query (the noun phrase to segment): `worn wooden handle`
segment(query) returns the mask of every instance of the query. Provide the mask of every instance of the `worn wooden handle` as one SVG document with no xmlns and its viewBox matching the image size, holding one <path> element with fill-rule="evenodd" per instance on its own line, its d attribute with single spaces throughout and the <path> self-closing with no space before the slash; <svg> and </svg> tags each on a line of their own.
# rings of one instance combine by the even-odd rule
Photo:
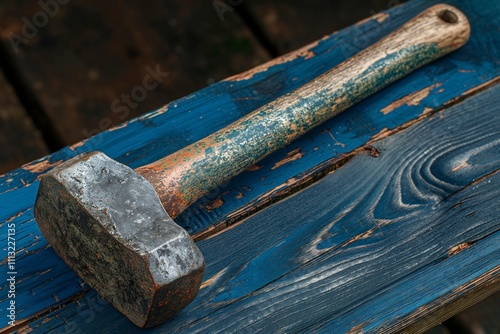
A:
<svg viewBox="0 0 500 334">
<path fill-rule="evenodd" d="M 468 40 L 470 32 L 469 24 L 465 15 L 452 6 L 440 4 L 428 9 L 380 41 L 303 86 L 265 105 L 237 121 L 199 141 L 186 147 L 175 153 L 155 162 L 137 169 L 155 188 L 166 210 L 173 218 L 204 194 L 218 186 L 276 150 L 285 146 L 298 137 L 364 98 L 418 68 L 460 47 Z"/>
</svg>

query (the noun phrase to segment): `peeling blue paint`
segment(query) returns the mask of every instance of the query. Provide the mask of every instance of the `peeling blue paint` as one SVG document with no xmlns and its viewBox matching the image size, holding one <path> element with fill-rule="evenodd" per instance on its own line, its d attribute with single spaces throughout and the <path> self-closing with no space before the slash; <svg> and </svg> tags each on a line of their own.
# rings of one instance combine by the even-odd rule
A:
<svg viewBox="0 0 500 334">
<path fill-rule="evenodd" d="M 324 161 L 355 149 L 385 128 L 394 128 L 419 116 L 426 107 L 438 108 L 467 91 L 499 76 L 500 35 L 486 33 L 497 29 L 500 24 L 500 3 L 493 1 L 478 2 L 455 0 L 447 2 L 457 6 L 469 16 L 473 28 L 471 40 L 462 49 L 403 78 L 395 85 L 388 86 L 380 93 L 373 95 L 260 162 L 258 170 L 246 172 L 232 179 L 219 193 L 228 192 L 223 198 L 225 205 L 207 213 L 203 206 L 210 198 L 201 199 L 175 220 L 193 234 L 203 231 L 224 218 L 228 214 L 245 205 L 297 175 L 313 168 Z M 176 107 L 171 104 L 165 113 L 150 119 L 154 126 L 149 127 L 139 120 L 129 122 L 126 127 L 103 133 L 101 138 L 91 138 L 82 145 L 73 149 L 66 148 L 50 156 L 49 163 L 67 159 L 85 151 L 98 149 L 134 168 L 154 161 L 214 132 L 280 95 L 289 92 L 338 64 L 359 50 L 356 46 L 348 48 L 342 46 L 365 33 L 358 27 L 349 27 L 319 42 L 311 51 L 316 55 L 308 59 L 298 58 L 290 62 L 274 66 L 250 79 L 236 82 L 220 82 L 175 102 Z M 61 302 L 87 289 L 80 279 L 48 248 L 33 219 L 32 210 L 38 185 L 37 177 L 41 173 L 18 169 L 0 177 L 0 218 L 2 222 L 20 212 L 25 212 L 15 221 L 21 228 L 18 235 L 19 246 L 28 250 L 30 255 L 19 259 L 19 293 L 17 299 L 22 308 L 18 310 L 19 319 L 28 317 L 55 305 L 54 294 Z M 415 0 L 391 10 L 389 18 L 368 39 L 373 42 L 394 29 L 422 9 L 441 1 L 423 1 Z M 439 82 L 442 92 L 426 99 L 418 106 L 402 106 L 384 116 L 379 111 L 393 101 Z M 305 157 L 274 170 L 270 169 L 287 153 L 300 147 Z M 118 321 L 121 328 L 133 330 L 118 313 L 108 307 L 101 315 L 109 322 Z M 59 323 L 61 332 L 65 327 L 64 315 L 78 314 L 82 307 L 74 303 L 59 311 L 61 318 L 51 320 Z M 269 94 L 255 94 L 252 89 L 265 84 L 278 89 L 273 93 L 265 89 L 259 90 Z M 376 21 L 368 21 L 363 27 L 379 27 Z M 6 223 L 0 224 L 0 235 L 5 236 Z M 79 317 L 79 321 L 92 328 L 92 324 L 84 323 L 89 317 Z M 6 298 L 0 298 L 0 308 L 5 309 Z M 42 317 L 33 324 L 38 325 L 48 318 Z M 206 277 L 212 277 L 216 272 L 209 271 Z M 244 197 L 236 198 L 239 192 L 243 192 Z M 241 97 L 253 97 L 245 101 Z M 231 245 L 220 245 L 229 249 Z M 327 131 L 335 137 L 335 142 Z M 102 329 L 97 324 L 95 330 Z M 48 328 L 42 327 L 41 332 Z"/>
</svg>

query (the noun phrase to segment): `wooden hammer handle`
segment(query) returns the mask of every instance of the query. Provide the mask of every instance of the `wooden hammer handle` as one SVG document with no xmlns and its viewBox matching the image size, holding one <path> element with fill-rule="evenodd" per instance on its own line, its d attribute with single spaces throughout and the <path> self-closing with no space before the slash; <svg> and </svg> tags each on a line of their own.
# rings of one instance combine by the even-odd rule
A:
<svg viewBox="0 0 500 334">
<path fill-rule="evenodd" d="M 226 127 L 164 158 L 135 170 L 148 180 L 156 190 L 166 211 L 174 218 L 192 203 L 209 191 L 219 186 L 235 175 L 246 169 L 276 150 L 285 146 L 306 132 L 334 116 L 357 102 L 416 69 L 460 47 L 468 40 L 470 29 L 466 16 L 451 5 L 438 4 L 426 10 L 383 39 L 303 86 L 265 105 Z"/>
</svg>

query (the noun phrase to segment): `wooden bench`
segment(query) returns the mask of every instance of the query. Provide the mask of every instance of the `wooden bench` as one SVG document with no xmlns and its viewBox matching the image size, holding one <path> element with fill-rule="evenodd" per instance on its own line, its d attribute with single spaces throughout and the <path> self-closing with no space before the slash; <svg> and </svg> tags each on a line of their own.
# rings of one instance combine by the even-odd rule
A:
<svg viewBox="0 0 500 334">
<path fill-rule="evenodd" d="M 423 68 L 374 95 L 271 156 L 197 202 L 175 220 L 192 234 L 205 256 L 207 269 L 203 286 L 196 300 L 175 318 L 150 332 L 243 331 L 397 332 L 425 330 L 498 290 L 500 277 L 500 85 L 500 3 L 494 0 L 478 2 L 446 0 L 466 13 L 472 25 L 472 38 L 464 48 Z M 16 328 L 21 332 L 135 332 L 137 328 L 79 279 L 51 250 L 35 223 L 32 212 L 40 174 L 82 152 L 98 149 L 133 168 L 149 163 L 207 135 L 328 70 L 391 31 L 422 10 L 439 1 L 415 0 L 335 33 L 301 49 L 189 95 L 95 137 L 66 148 L 0 177 L 0 235 L 7 236 L 10 228 L 15 228 Z M 9 304 L 7 278 L 2 281 L 0 308 L 5 310 Z"/>
</svg>

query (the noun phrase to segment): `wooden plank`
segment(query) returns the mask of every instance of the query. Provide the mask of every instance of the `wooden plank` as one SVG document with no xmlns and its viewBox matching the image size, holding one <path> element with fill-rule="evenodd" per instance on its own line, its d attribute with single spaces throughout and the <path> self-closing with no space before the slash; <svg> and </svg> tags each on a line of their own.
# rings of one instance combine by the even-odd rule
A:
<svg viewBox="0 0 500 334">
<path fill-rule="evenodd" d="M 473 302 L 480 293 L 492 292 L 500 287 L 500 154 L 500 84 L 401 132 L 373 143 L 381 155 L 359 154 L 346 165 L 313 185 L 222 233 L 197 243 L 206 257 L 207 273 L 198 298 L 180 314 L 150 332 L 231 332 L 250 331 L 277 332 L 315 331 L 329 333 L 385 332 L 394 333 L 410 328 L 420 332 L 443 320 L 434 318 L 434 323 L 427 321 L 430 314 L 450 315 Z M 88 331 L 130 332 L 135 326 L 110 306 L 96 303 L 96 293 L 90 292 L 78 303 L 73 303 L 23 328 L 33 333 L 52 331 L 56 333 L 79 328 Z"/>
<path fill-rule="evenodd" d="M 370 0 L 330 1 L 314 0 L 305 2 L 298 0 L 293 1 L 281 0 L 271 2 L 263 0 L 252 0 L 239 3 L 235 8 L 242 7 L 249 11 L 266 34 L 273 45 L 275 45 L 280 53 L 286 53 L 319 39 L 333 32 L 344 28 L 381 11 L 386 10 L 405 1 Z M 356 42 L 365 45 L 359 45 L 359 49 L 364 49 L 367 45 L 360 37 Z M 380 23 L 387 17 L 382 13 L 377 19 Z"/>
<path fill-rule="evenodd" d="M 44 156 L 49 153 L 40 133 L 35 127 L 33 123 L 20 103 L 12 87 L 6 80 L 3 73 L 0 70 L 0 147 L 2 147 L 0 154 L 0 174 L 2 174 L 19 167 L 23 164 Z"/>
<path fill-rule="evenodd" d="M 211 2 L 185 1 L 100 1 L 96 0 L 78 1 L 54 1 L 17 1 L 4 4 L 0 13 L 3 38 L 15 55 L 26 83 L 33 87 L 34 93 L 66 145 L 72 144 L 134 117 L 161 106 L 166 103 L 228 76 L 250 68 L 269 58 L 237 15 L 228 15 L 222 22 Z"/>
<path fill-rule="evenodd" d="M 100 149 L 112 157 L 133 167 L 141 166 L 178 149 L 228 124 L 266 102 L 294 89 L 345 59 L 345 52 L 353 49 L 339 47 L 371 30 L 368 36 L 374 41 L 433 3 L 426 1 L 414 1 L 390 11 L 382 27 L 374 19 L 339 32 L 311 46 L 265 65 L 241 76 L 212 85 L 160 109 L 82 143 L 62 150 L 50 156 L 0 177 L 0 235 L 6 235 L 7 221 L 14 222 L 17 227 L 19 257 L 16 262 L 19 267 L 18 302 L 25 307 L 18 309 L 18 321 L 47 311 L 51 308 L 71 301 L 87 289 L 75 275 L 50 249 L 35 223 L 32 210 L 38 185 L 37 176 L 61 162 L 85 151 Z M 320 176 L 344 161 L 342 157 L 365 144 L 373 137 L 383 137 L 403 126 L 424 118 L 443 107 L 456 102 L 495 82 L 500 74 L 496 64 L 499 54 L 498 34 L 490 34 L 498 25 L 500 6 L 496 1 L 474 3 L 458 1 L 451 2 L 466 12 L 475 28 L 470 42 L 461 50 L 416 72 L 396 85 L 392 85 L 297 141 L 285 149 L 273 154 L 260 164 L 198 202 L 176 221 L 193 234 L 199 234 L 215 225 L 222 224 L 249 213 L 256 207 L 268 204 L 303 186 L 315 176 Z M 404 104 L 385 114 L 380 111 L 394 102 L 439 83 L 442 85 L 432 89 L 427 97 L 408 105 Z M 300 149 L 302 156 L 294 160 L 289 153 Z M 1 299 L 0 307 L 4 307 L 6 300 Z"/>
</svg>

